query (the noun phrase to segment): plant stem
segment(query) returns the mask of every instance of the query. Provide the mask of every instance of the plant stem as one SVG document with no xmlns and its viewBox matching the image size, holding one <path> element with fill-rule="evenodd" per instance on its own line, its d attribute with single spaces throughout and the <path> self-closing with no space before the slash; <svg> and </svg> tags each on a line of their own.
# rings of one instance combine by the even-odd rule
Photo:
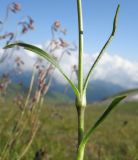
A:
<svg viewBox="0 0 138 160">
<path fill-rule="evenodd" d="M 83 160 L 84 158 L 84 156 L 85 144 L 84 145 L 80 145 L 78 149 L 77 158 L 76 160 Z"/>
<path fill-rule="evenodd" d="M 29 87 L 29 89 L 28 94 L 26 99 L 24 108 L 26 109 L 27 106 L 30 98 L 33 87 L 35 78 L 35 66 L 33 66 L 32 74 L 31 81 Z"/>
<path fill-rule="evenodd" d="M 83 92 L 83 27 L 82 10 L 82 2 L 81 0 L 77 0 L 77 6 L 78 18 L 78 22 L 79 38 L 79 47 L 78 64 L 78 84 L 79 96 L 76 97 L 76 106 L 78 117 L 78 141 L 77 156 L 77 160 L 83 160 L 84 150 L 85 149 L 81 149 L 80 151 L 80 145 L 83 139 L 84 133 L 84 118 L 86 102 L 86 96 Z"/>
<path fill-rule="evenodd" d="M 81 96 L 82 96 L 83 90 L 83 27 L 82 12 L 82 5 L 81 0 L 77 0 L 77 4 L 78 18 L 78 22 L 79 38 L 79 50 L 78 65 L 78 88 Z"/>
<path fill-rule="evenodd" d="M 78 105 L 77 109 L 78 117 L 78 149 L 79 147 L 79 146 L 83 138 L 84 134 L 84 120 L 85 108 L 83 107 L 79 107 Z"/>
</svg>

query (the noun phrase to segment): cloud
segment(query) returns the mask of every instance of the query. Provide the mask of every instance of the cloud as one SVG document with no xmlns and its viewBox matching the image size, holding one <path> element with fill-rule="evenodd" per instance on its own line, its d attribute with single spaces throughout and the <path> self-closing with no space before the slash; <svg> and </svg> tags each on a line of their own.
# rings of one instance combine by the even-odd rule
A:
<svg viewBox="0 0 138 160">
<path fill-rule="evenodd" d="M 95 70 L 94 75 L 94 79 L 99 79 L 104 80 L 108 82 L 113 82 L 111 83 L 117 84 L 121 86 L 130 89 L 128 88 L 133 88 L 138 87 L 138 63 L 130 61 L 121 57 L 117 55 L 111 55 L 106 53 L 101 60 L 101 61 Z"/>
<path fill-rule="evenodd" d="M 101 59 L 94 71 L 90 80 L 101 80 L 115 84 L 119 85 L 127 89 L 134 88 L 138 88 L 138 62 L 134 62 L 126 59 L 116 54 L 112 55 L 105 53 L 103 57 Z M 20 50 L 15 51 L 14 55 L 11 60 L 11 58 L 9 58 L 11 64 L 13 67 L 14 57 L 18 55 L 22 57 L 22 58 L 25 63 L 25 70 L 31 70 L 34 63 L 37 58 L 34 54 L 28 51 L 22 49 Z M 67 75 L 70 76 L 73 64 L 77 64 L 77 58 L 78 56 L 76 52 L 73 52 L 71 55 L 65 54 L 62 59 L 60 63 L 61 66 Z M 97 56 L 97 54 L 89 54 L 85 53 L 84 56 L 84 68 L 85 78 L 90 68 Z M 62 75 L 56 70 L 54 74 L 54 77 L 61 83 L 67 83 L 64 79 Z M 57 56 L 59 56 L 60 52 L 61 51 L 59 51 L 54 54 Z M 76 75 L 74 74 L 73 80 L 75 81 L 76 79 Z M 37 45 L 41 48 L 45 47 L 41 45 Z M 1 53 L 4 50 L 0 50 Z M 0 64 L 0 66 L 2 66 L 2 64 Z M 4 68 L 2 67 L 1 67 L 1 69 Z"/>
<path fill-rule="evenodd" d="M 101 80 L 115 84 L 119 85 L 127 89 L 132 88 L 138 87 L 138 61 L 137 63 L 123 58 L 118 55 L 111 55 L 107 53 L 105 53 L 103 57 L 101 59 L 94 71 L 90 80 Z M 69 56 L 70 55 L 65 55 L 60 64 L 64 70 L 68 75 L 71 71 L 71 66 L 75 64 L 77 64 L 77 54 L 74 53 L 73 55 Z M 84 68 L 85 78 L 90 68 L 97 56 L 97 54 L 90 55 L 85 53 L 84 56 Z M 63 78 L 57 71 L 55 74 L 56 77 L 59 81 L 64 83 Z"/>
</svg>

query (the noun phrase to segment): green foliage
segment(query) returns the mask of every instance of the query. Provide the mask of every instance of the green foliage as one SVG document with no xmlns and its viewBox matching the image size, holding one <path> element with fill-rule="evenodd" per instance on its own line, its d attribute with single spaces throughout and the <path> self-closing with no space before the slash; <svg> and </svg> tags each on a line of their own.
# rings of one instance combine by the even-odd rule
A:
<svg viewBox="0 0 138 160">
<path fill-rule="evenodd" d="M 86 90 L 88 83 L 89 80 L 91 75 L 92 74 L 94 69 L 103 55 L 105 50 L 108 46 L 112 39 L 115 34 L 117 27 L 117 23 L 118 15 L 120 7 L 120 5 L 118 5 L 114 19 L 113 24 L 113 28 L 111 34 L 108 39 L 107 41 L 101 50 L 98 56 L 92 66 L 86 78 L 84 85 L 84 92 Z"/>
<path fill-rule="evenodd" d="M 133 103 L 121 104 L 116 108 L 113 111 L 102 125 L 98 127 L 96 132 L 94 132 L 93 137 L 89 142 L 86 148 L 85 160 L 99 159 L 106 160 L 124 160 L 126 159 L 137 160 L 138 156 L 138 128 L 136 127 L 136 123 L 138 120 L 138 112 L 137 103 Z M 66 159 L 71 160 L 75 159 L 76 156 L 74 152 L 76 149 L 77 142 L 76 141 L 77 137 L 76 130 L 77 120 L 75 112 L 75 108 L 71 105 L 67 107 L 55 107 L 53 103 L 53 105 L 45 104 L 42 108 L 39 118 L 41 122 L 41 125 L 31 146 L 29 150 L 23 159 L 26 160 L 34 160 L 35 154 L 40 148 L 45 149 L 49 158 L 49 159 L 62 160 Z M 17 119 L 20 112 L 13 104 L 9 99 L 6 106 L 0 104 L 0 131 L 2 126 L 6 124 L 3 134 L 0 135 L 0 153 L 7 140 L 11 131 L 12 125 L 15 119 Z M 89 127 L 106 108 L 108 103 L 97 103 L 87 107 L 86 112 L 86 129 L 89 129 Z M 13 155 L 12 159 L 16 160 L 16 157 L 20 152 L 27 140 L 27 135 L 30 127 L 28 123 L 25 130 L 24 135 L 20 137 L 20 143 L 16 146 L 15 151 L 12 155 Z M 12 117 L 13 115 L 13 119 L 7 124 L 5 123 L 8 117 Z M 123 123 L 127 120 L 127 124 Z"/>
<path fill-rule="evenodd" d="M 83 139 L 83 142 L 82 143 L 86 144 L 86 143 L 89 139 L 94 130 L 100 125 L 109 114 L 116 106 L 116 105 L 120 103 L 120 101 L 121 101 L 127 96 L 121 96 L 116 98 L 115 98 L 107 108 L 105 111 L 99 118 L 95 123 L 89 130 L 86 134 Z"/>
<path fill-rule="evenodd" d="M 14 47 L 16 45 L 23 47 L 27 50 L 31 51 L 46 59 L 47 60 L 59 70 L 60 72 L 69 83 L 73 89 L 75 94 L 76 94 L 77 97 L 79 94 L 78 90 L 72 82 L 64 72 L 61 68 L 57 61 L 49 54 L 41 49 L 33 45 L 28 44 L 24 43 L 19 43 L 21 42 L 17 43 L 11 44 L 5 47 L 5 49 Z"/>
</svg>

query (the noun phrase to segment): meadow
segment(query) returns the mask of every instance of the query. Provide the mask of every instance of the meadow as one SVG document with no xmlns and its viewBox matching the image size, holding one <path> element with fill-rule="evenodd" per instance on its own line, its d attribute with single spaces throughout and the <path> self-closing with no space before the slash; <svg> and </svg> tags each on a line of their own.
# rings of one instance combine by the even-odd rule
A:
<svg viewBox="0 0 138 160">
<path fill-rule="evenodd" d="M 111 97 L 107 100 L 87 105 L 87 87 L 95 68 L 99 62 L 116 33 L 120 4 L 118 4 L 114 16 L 112 28 L 111 32 L 107 40 L 102 47 L 98 55 L 94 61 L 85 77 L 84 67 L 83 30 L 82 0 L 76 0 L 76 7 L 78 19 L 78 45 L 65 41 L 63 37 L 66 35 L 67 29 L 63 28 L 60 21 L 56 20 L 51 26 L 51 34 L 52 36 L 45 48 L 38 47 L 18 40 L 18 36 L 25 34 L 29 31 L 34 30 L 34 20 L 29 16 L 24 17 L 17 25 L 16 28 L 20 26 L 20 30 L 16 29 L 16 32 L 3 32 L 9 18 L 9 14 L 13 13 L 17 13 L 21 11 L 21 7 L 20 3 L 13 2 L 7 6 L 5 18 L 1 22 L 0 20 L 2 34 L 0 39 L 4 41 L 5 45 L 0 61 L 2 63 L 11 58 L 14 51 L 23 48 L 26 50 L 33 52 L 40 57 L 35 57 L 32 63 L 31 79 L 25 90 L 23 80 L 27 78 L 23 77 L 18 81 L 17 75 L 23 75 L 25 63 L 21 56 L 15 56 L 11 65 L 13 69 L 7 71 L 3 68 L 0 78 L 0 160 L 74 160 L 134 160 L 138 160 L 138 127 L 137 129 L 138 114 L 137 103 L 125 101 L 115 108 L 127 95 L 120 95 L 116 97 Z M 53 75 L 56 69 L 61 73 L 63 77 L 68 83 L 74 93 L 75 99 L 74 103 L 64 102 L 55 103 L 54 98 L 49 101 L 45 98 L 53 79 Z M 78 52 L 78 63 L 72 65 L 70 76 L 65 72 L 60 65 L 60 62 L 65 53 L 69 56 L 74 52 Z M 14 89 L 17 87 L 10 88 L 10 84 L 15 81 L 18 84 L 20 88 Z M 59 95 L 59 100 L 65 99 L 63 95 Z M 74 81 L 72 76 L 74 72 L 77 82 Z M 50 63 L 42 63 L 44 59 Z M 61 53 L 56 56 L 56 51 Z M 113 110 L 112 114 L 108 114 Z M 68 86 L 64 89 L 67 90 Z"/>
<path fill-rule="evenodd" d="M 76 155 L 75 150 L 77 150 L 77 123 L 76 110 L 73 104 L 57 104 L 53 102 L 45 102 L 42 107 L 39 114 L 40 124 L 34 139 L 30 147 L 22 159 L 25 160 L 71 160 L 75 159 Z M 138 129 L 137 125 L 138 119 L 138 112 L 137 103 L 131 102 L 127 103 L 125 102 L 118 105 L 103 123 L 102 125 L 97 128 L 86 147 L 85 160 L 138 160 Z M 13 131 L 13 127 L 20 114 L 20 109 L 15 106 L 12 101 L 4 102 L 1 101 L 0 106 L 0 153 L 2 152 L 3 148 L 7 142 Z M 8 150 L 7 159 L 16 160 L 18 156 L 22 151 L 24 147 L 28 140 L 30 125 L 28 122 L 23 133 L 15 140 L 18 141 L 15 145 L 13 144 L 10 150 Z M 107 101 L 100 103 L 96 103 L 88 105 L 86 109 L 86 118 L 85 116 L 86 130 L 90 126 L 92 122 L 94 123 L 96 119 L 105 109 Z"/>
</svg>

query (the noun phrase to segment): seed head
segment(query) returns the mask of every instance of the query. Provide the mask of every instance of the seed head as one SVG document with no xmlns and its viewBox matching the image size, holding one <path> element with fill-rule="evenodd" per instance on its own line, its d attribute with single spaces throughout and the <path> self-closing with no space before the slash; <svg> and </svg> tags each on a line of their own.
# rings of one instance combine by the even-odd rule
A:
<svg viewBox="0 0 138 160">
<path fill-rule="evenodd" d="M 10 12 L 11 10 L 14 14 L 15 13 L 21 10 L 21 4 L 16 2 L 14 2 L 9 6 Z"/>
<path fill-rule="evenodd" d="M 53 25 L 54 30 L 57 31 L 61 26 L 61 25 L 60 21 L 55 21 Z"/>
</svg>

